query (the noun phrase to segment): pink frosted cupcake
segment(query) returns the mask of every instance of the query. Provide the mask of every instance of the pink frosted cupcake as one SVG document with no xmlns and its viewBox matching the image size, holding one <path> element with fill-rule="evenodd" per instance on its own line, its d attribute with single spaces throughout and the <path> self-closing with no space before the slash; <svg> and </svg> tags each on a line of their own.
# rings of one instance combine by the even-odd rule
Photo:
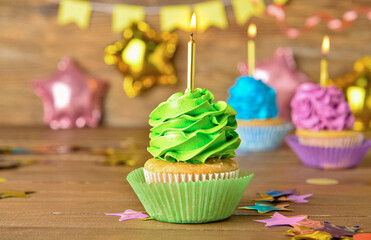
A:
<svg viewBox="0 0 371 240">
<path fill-rule="evenodd" d="M 299 156 L 304 163 L 311 166 L 329 169 L 334 168 L 347 168 L 356 166 L 362 159 L 366 153 L 369 147 L 368 141 L 364 141 L 362 133 L 352 130 L 354 122 L 354 117 L 350 110 L 349 104 L 345 100 L 344 94 L 338 89 L 332 86 L 323 88 L 319 85 L 311 83 L 303 83 L 298 89 L 291 102 L 292 112 L 292 120 L 297 129 L 296 136 L 291 136 L 286 139 L 288 143 Z"/>
</svg>

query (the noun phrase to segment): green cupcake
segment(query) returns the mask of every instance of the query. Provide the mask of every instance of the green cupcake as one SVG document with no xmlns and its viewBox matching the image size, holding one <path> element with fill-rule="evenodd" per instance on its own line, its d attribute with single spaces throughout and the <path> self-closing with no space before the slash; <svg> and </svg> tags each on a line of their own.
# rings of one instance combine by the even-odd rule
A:
<svg viewBox="0 0 371 240">
<path fill-rule="evenodd" d="M 160 221 L 179 223 L 199 223 L 222 220 L 229 217 L 235 209 L 247 186 L 253 177 L 252 173 L 240 170 L 237 163 L 231 158 L 235 157 L 235 151 L 241 142 L 235 130 L 237 128 L 236 113 L 225 101 L 213 102 L 214 98 L 213 94 L 205 89 L 194 89 L 196 90 L 173 94 L 167 101 L 162 103 L 151 113 L 149 122 L 152 127 L 150 135 L 150 144 L 148 151 L 154 156 L 145 163 L 144 168 L 138 169 L 129 174 L 127 178 L 148 213 L 151 217 Z"/>
</svg>

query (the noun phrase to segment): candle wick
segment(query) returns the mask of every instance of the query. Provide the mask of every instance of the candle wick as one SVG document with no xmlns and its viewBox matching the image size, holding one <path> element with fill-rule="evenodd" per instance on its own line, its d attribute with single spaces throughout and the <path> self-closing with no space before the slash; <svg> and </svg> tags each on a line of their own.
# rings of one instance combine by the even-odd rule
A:
<svg viewBox="0 0 371 240">
<path fill-rule="evenodd" d="M 190 35 L 190 39 L 193 40 L 193 33 L 191 31 Z"/>
</svg>

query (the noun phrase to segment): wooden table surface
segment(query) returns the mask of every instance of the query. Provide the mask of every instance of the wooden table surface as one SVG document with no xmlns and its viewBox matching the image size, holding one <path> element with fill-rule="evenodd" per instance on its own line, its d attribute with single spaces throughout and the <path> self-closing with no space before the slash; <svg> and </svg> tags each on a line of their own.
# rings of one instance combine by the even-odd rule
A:
<svg viewBox="0 0 371 240">
<path fill-rule="evenodd" d="M 148 129 L 114 129 L 110 128 L 52 131 L 45 127 L 31 128 L 0 127 L 0 146 L 16 146 L 33 148 L 37 146 L 50 145 L 56 146 L 77 144 L 81 146 L 106 148 L 110 146 L 129 145 L 128 151 L 137 162 L 137 166 L 107 166 L 102 164 L 106 157 L 82 152 L 63 154 L 33 155 L 0 155 L 0 159 L 11 160 L 34 159 L 36 163 L 14 169 L 0 170 L 0 177 L 7 178 L 6 182 L 0 184 L 0 190 L 36 191 L 28 198 L 9 198 L 0 200 L 0 239 L 177 239 L 291 239 L 283 234 L 290 227 L 279 227 L 265 228 L 263 224 L 252 220 L 268 218 L 272 213 L 262 214 L 249 210 L 236 210 L 230 218 L 219 222 L 203 224 L 172 224 L 155 221 L 134 220 L 119 222 L 118 217 L 105 215 L 104 213 L 115 213 L 129 209 L 144 211 L 143 207 L 125 178 L 130 171 L 142 166 L 145 160 L 150 157 L 146 150 L 148 143 Z M 357 168 L 348 170 L 326 171 L 305 167 L 286 144 L 277 151 L 258 153 L 236 158 L 241 168 L 250 170 L 255 176 L 240 201 L 240 205 L 252 205 L 257 192 L 264 192 L 270 189 L 286 190 L 295 188 L 301 194 L 313 193 L 308 204 L 290 204 L 294 212 L 280 212 L 288 216 L 306 214 L 310 219 L 330 222 L 339 225 L 360 225 L 364 232 L 371 232 L 371 151 Z M 339 180 L 339 184 L 328 186 L 310 185 L 305 182 L 309 178 L 331 178 Z"/>
</svg>

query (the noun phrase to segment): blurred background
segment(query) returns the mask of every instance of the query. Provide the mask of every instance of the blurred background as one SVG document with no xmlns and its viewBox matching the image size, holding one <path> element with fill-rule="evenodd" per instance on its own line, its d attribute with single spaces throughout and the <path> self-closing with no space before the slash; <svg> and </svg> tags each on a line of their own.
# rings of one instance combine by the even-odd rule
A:
<svg viewBox="0 0 371 240">
<path fill-rule="evenodd" d="M 173 61 L 179 81 L 175 86 L 156 85 L 133 98 L 127 96 L 122 87 L 124 75 L 114 66 L 107 65 L 104 59 L 106 47 L 122 38 L 122 33 L 112 31 L 112 13 L 99 10 L 99 4 L 93 5 L 88 28 L 83 30 L 73 23 L 65 25 L 58 24 L 59 1 L 35 0 L 0 0 L 0 125 L 23 126 L 47 125 L 42 121 L 44 112 L 42 101 L 35 93 L 31 81 L 35 79 L 43 79 L 55 73 L 62 57 L 69 56 L 77 62 L 79 66 L 91 75 L 108 82 L 109 87 L 103 103 L 103 126 L 118 127 L 148 126 L 148 115 L 161 102 L 165 100 L 173 93 L 186 90 L 187 51 L 188 32 L 177 29 L 171 32 L 178 35 L 178 46 Z M 242 25 L 236 23 L 236 15 L 229 0 L 224 2 L 228 25 L 224 30 L 211 25 L 206 31 L 195 33 L 196 55 L 195 86 L 209 89 L 215 96 L 216 100 L 225 100 L 228 96 L 228 89 L 240 74 L 237 67 L 238 63 L 247 59 L 246 48 L 248 23 L 257 24 L 258 33 L 255 39 L 257 62 L 271 58 L 278 47 L 288 47 L 292 48 L 298 69 L 309 77 L 312 82 L 319 82 L 322 37 L 327 34 L 331 40 L 331 50 L 328 56 L 329 74 L 330 79 L 341 78 L 353 71 L 353 66 L 356 61 L 371 54 L 371 12 L 358 10 L 356 19 L 349 17 L 350 21 L 344 28 L 336 31 L 336 21 L 331 23 L 335 31 L 330 29 L 327 21 L 322 21 L 310 30 L 303 32 L 297 37 L 288 35 L 287 28 L 303 28 L 311 16 L 323 12 L 339 19 L 343 18 L 344 13 L 360 6 L 370 7 L 371 0 L 292 0 L 279 7 L 285 14 L 285 18 L 279 22 L 274 16 L 265 13 L 258 17 L 254 15 Z M 94 0 L 93 3 L 120 4 L 132 4 L 144 7 L 163 6 L 178 4 L 190 5 L 205 2 L 201 0 L 184 0 L 180 1 L 160 0 Z M 161 31 L 159 13 L 145 13 L 145 21 L 156 31 Z M 275 3 L 265 0 L 265 7 Z"/>
</svg>

